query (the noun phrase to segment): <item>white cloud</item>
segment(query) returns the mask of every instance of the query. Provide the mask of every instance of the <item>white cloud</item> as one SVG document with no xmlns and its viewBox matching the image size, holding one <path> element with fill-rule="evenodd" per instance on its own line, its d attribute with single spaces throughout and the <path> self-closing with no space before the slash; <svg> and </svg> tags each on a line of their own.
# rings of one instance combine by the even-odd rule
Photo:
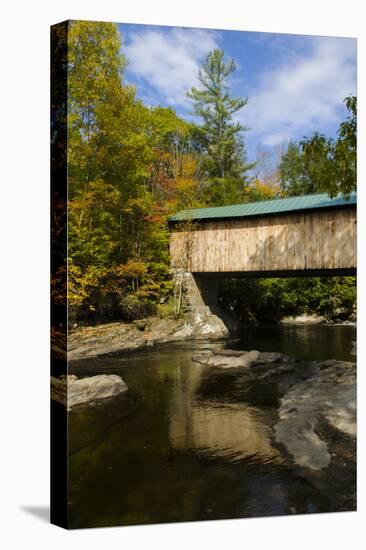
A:
<svg viewBox="0 0 366 550">
<path fill-rule="evenodd" d="M 261 134 L 262 142 L 266 145 L 272 145 L 288 140 L 302 132 L 309 133 L 309 128 L 314 129 L 323 127 L 339 121 L 339 109 L 343 99 L 351 93 L 355 93 L 356 71 L 356 43 L 355 39 L 327 38 L 314 38 L 312 50 L 310 54 L 297 55 L 285 64 L 261 76 L 259 80 L 259 86 L 250 92 L 248 105 L 239 115 L 243 122 L 251 127 L 256 134 Z"/>
<path fill-rule="evenodd" d="M 129 70 L 135 74 L 146 79 L 150 85 L 154 86 L 162 98 L 171 105 L 187 105 L 186 91 L 196 84 L 199 67 L 208 52 L 217 47 L 217 32 L 200 29 L 187 29 L 173 28 L 165 31 L 153 30 L 133 33 L 124 48 L 126 54 L 129 61 Z"/>
<path fill-rule="evenodd" d="M 344 114 L 341 107 L 343 99 L 348 95 L 355 92 L 356 72 L 356 40 L 343 38 L 308 37 L 306 42 L 311 45 L 311 49 L 299 51 L 290 40 L 286 40 L 287 51 L 282 40 L 282 48 L 272 48 L 270 40 L 267 47 L 272 49 L 273 66 L 269 70 L 259 66 L 256 86 L 252 85 L 251 75 L 246 75 L 245 62 L 246 49 L 242 49 L 240 59 L 236 58 L 237 70 L 232 80 L 236 95 L 250 96 L 248 104 L 238 115 L 241 121 L 252 129 L 247 138 L 261 141 L 265 145 L 271 146 L 304 135 L 309 135 L 313 129 L 325 129 L 337 126 Z M 149 104 L 159 103 L 190 108 L 190 103 L 186 95 L 187 90 L 197 83 L 198 70 L 208 52 L 219 46 L 219 40 L 225 49 L 224 33 L 212 30 L 175 28 L 163 29 L 151 29 L 135 31 L 128 35 L 128 41 L 124 45 L 124 51 L 129 61 L 129 74 L 145 79 L 146 88 L 139 86 Z M 246 84 L 240 89 L 240 80 Z"/>
</svg>

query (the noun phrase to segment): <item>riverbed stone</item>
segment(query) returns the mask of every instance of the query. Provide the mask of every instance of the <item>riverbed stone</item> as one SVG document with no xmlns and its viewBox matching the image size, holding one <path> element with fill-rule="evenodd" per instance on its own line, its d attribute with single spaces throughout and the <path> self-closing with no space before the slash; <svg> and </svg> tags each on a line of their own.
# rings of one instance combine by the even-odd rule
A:
<svg viewBox="0 0 366 550">
<path fill-rule="evenodd" d="M 267 376 L 274 372 L 286 372 L 292 369 L 292 367 L 283 365 L 289 362 L 289 358 L 283 354 L 279 353 L 261 352 L 256 350 L 246 351 L 228 350 L 213 350 L 203 353 L 196 354 L 192 357 L 192 361 L 213 367 L 230 368 L 243 368 L 247 369 L 252 368 L 257 370 L 261 369 L 264 370 Z M 275 365 L 275 371 L 267 369 L 268 365 Z"/>
<path fill-rule="evenodd" d="M 109 375 L 103 374 L 90 377 L 78 378 L 74 375 L 62 376 L 59 378 L 51 377 L 51 398 L 56 401 L 66 406 L 69 410 L 76 405 L 97 401 L 118 395 L 128 389 L 127 386 L 120 376 L 112 374 Z"/>
<path fill-rule="evenodd" d="M 319 324 L 326 323 L 327 321 L 326 317 L 315 314 L 304 314 L 302 315 L 292 316 L 288 316 L 284 317 L 280 320 L 280 324 L 287 325 L 298 325 Z"/>
<path fill-rule="evenodd" d="M 308 480 L 314 481 L 314 473 L 328 471 L 332 460 L 331 449 L 337 458 L 336 470 L 341 478 L 345 474 L 341 470 L 341 459 L 347 446 L 348 437 L 350 450 L 354 445 L 356 434 L 356 365 L 350 362 L 333 360 L 318 361 L 302 364 L 281 353 L 269 352 L 230 350 L 211 350 L 193 355 L 192 361 L 211 367 L 237 370 L 236 388 L 240 388 L 249 383 L 266 382 L 275 379 L 277 383 L 277 389 L 282 395 L 278 412 L 278 419 L 274 426 L 274 444 L 280 448 L 290 463 L 307 472 L 304 476 Z M 321 480 L 325 486 L 329 475 L 323 475 L 316 478 L 318 484 Z M 347 458 L 345 463 L 349 464 L 351 459 Z M 335 432 L 341 435 L 334 436 Z"/>
<path fill-rule="evenodd" d="M 227 350 L 229 353 L 224 353 L 225 350 L 221 350 L 218 354 L 214 351 L 210 351 L 205 353 L 195 354 L 192 358 L 193 361 L 199 363 L 213 367 L 230 368 L 247 367 L 251 365 L 254 361 L 258 359 L 259 352 L 255 350 L 248 352 L 242 352 L 239 354 L 231 353 L 234 350 Z"/>
<path fill-rule="evenodd" d="M 259 363 L 280 363 L 287 362 L 291 359 L 289 357 L 281 353 L 277 352 L 261 352 L 256 362 Z"/>
<path fill-rule="evenodd" d="M 331 461 L 331 456 L 328 443 L 326 439 L 326 430 L 323 429 L 323 439 L 318 436 L 318 426 L 321 421 L 323 426 L 327 423 L 333 428 L 352 438 L 356 437 L 356 367 L 354 363 L 332 360 L 314 364 L 315 374 L 307 379 L 293 385 L 282 398 L 278 413 L 279 419 L 274 428 L 275 438 L 276 443 L 284 446 L 294 462 L 300 467 L 315 470 L 320 470 L 329 466 Z"/>
<path fill-rule="evenodd" d="M 243 351 L 242 350 L 224 349 L 216 349 L 218 350 L 213 350 L 213 353 L 216 355 L 221 355 L 229 357 L 239 357 L 243 355 Z"/>
</svg>

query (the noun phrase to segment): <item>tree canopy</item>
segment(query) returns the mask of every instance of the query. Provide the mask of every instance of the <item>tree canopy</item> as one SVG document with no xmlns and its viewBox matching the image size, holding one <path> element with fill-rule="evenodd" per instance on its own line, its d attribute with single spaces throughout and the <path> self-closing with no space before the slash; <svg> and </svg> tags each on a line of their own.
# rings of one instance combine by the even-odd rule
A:
<svg viewBox="0 0 366 550">
<path fill-rule="evenodd" d="M 291 142 L 286 153 L 282 158 L 279 169 L 282 189 L 288 195 L 297 195 L 322 192 L 326 192 L 331 196 L 335 196 L 340 193 L 347 197 L 350 193 L 356 189 L 357 172 L 356 168 L 357 130 L 357 100 L 355 96 L 350 96 L 345 99 L 346 108 L 348 113 L 346 119 L 339 126 L 336 139 L 329 137 L 317 132 L 310 137 L 306 137 L 298 143 Z"/>
<path fill-rule="evenodd" d="M 248 99 L 231 97 L 230 78 L 235 70 L 235 60 L 225 60 L 224 52 L 216 49 L 208 55 L 198 75 L 199 87 L 191 89 L 188 94 L 200 123 L 185 121 L 172 108 L 147 106 L 136 97 L 135 88 L 123 81 L 127 62 L 117 25 L 109 23 L 76 21 L 70 24 L 68 43 L 68 257 L 68 294 L 71 320 L 103 321 L 111 319 L 133 319 L 168 310 L 174 285 L 170 274 L 168 216 L 181 209 L 227 204 L 272 198 L 279 191 L 254 175 L 249 176 L 249 166 L 246 162 L 244 140 L 245 127 L 237 121 L 238 112 L 247 104 Z M 280 166 L 282 194 L 301 194 L 325 189 L 334 194 L 340 190 L 346 194 L 354 188 L 356 148 L 356 99 L 347 98 L 349 116 L 340 126 L 336 141 L 317 134 L 299 144 L 290 144 Z"/>
</svg>

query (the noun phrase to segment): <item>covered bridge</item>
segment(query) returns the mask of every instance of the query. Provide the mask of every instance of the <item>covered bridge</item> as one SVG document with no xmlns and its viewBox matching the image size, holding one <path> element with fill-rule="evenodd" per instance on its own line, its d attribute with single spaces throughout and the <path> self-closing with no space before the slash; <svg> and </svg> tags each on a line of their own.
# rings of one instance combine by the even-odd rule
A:
<svg viewBox="0 0 366 550">
<path fill-rule="evenodd" d="M 348 199 L 340 196 L 332 198 L 325 194 L 310 195 L 219 207 L 188 210 L 182 211 L 169 219 L 171 232 L 170 243 L 171 267 L 198 275 L 211 275 L 216 277 L 261 276 L 348 275 L 354 275 L 356 271 L 356 193 L 352 193 Z"/>
</svg>

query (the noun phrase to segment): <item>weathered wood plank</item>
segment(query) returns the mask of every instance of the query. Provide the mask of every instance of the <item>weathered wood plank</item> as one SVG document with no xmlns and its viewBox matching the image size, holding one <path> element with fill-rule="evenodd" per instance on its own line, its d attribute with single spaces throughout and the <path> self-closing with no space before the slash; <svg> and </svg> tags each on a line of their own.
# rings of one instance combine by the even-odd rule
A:
<svg viewBox="0 0 366 550">
<path fill-rule="evenodd" d="M 193 272 L 253 272 L 302 270 L 311 269 L 348 269 L 356 267 L 356 209 L 351 208 L 307 213 L 207 222 L 195 225 L 192 231 L 175 231 L 171 232 L 170 247 L 172 267 L 183 268 Z M 187 258 L 187 250 L 191 251 Z"/>
</svg>

